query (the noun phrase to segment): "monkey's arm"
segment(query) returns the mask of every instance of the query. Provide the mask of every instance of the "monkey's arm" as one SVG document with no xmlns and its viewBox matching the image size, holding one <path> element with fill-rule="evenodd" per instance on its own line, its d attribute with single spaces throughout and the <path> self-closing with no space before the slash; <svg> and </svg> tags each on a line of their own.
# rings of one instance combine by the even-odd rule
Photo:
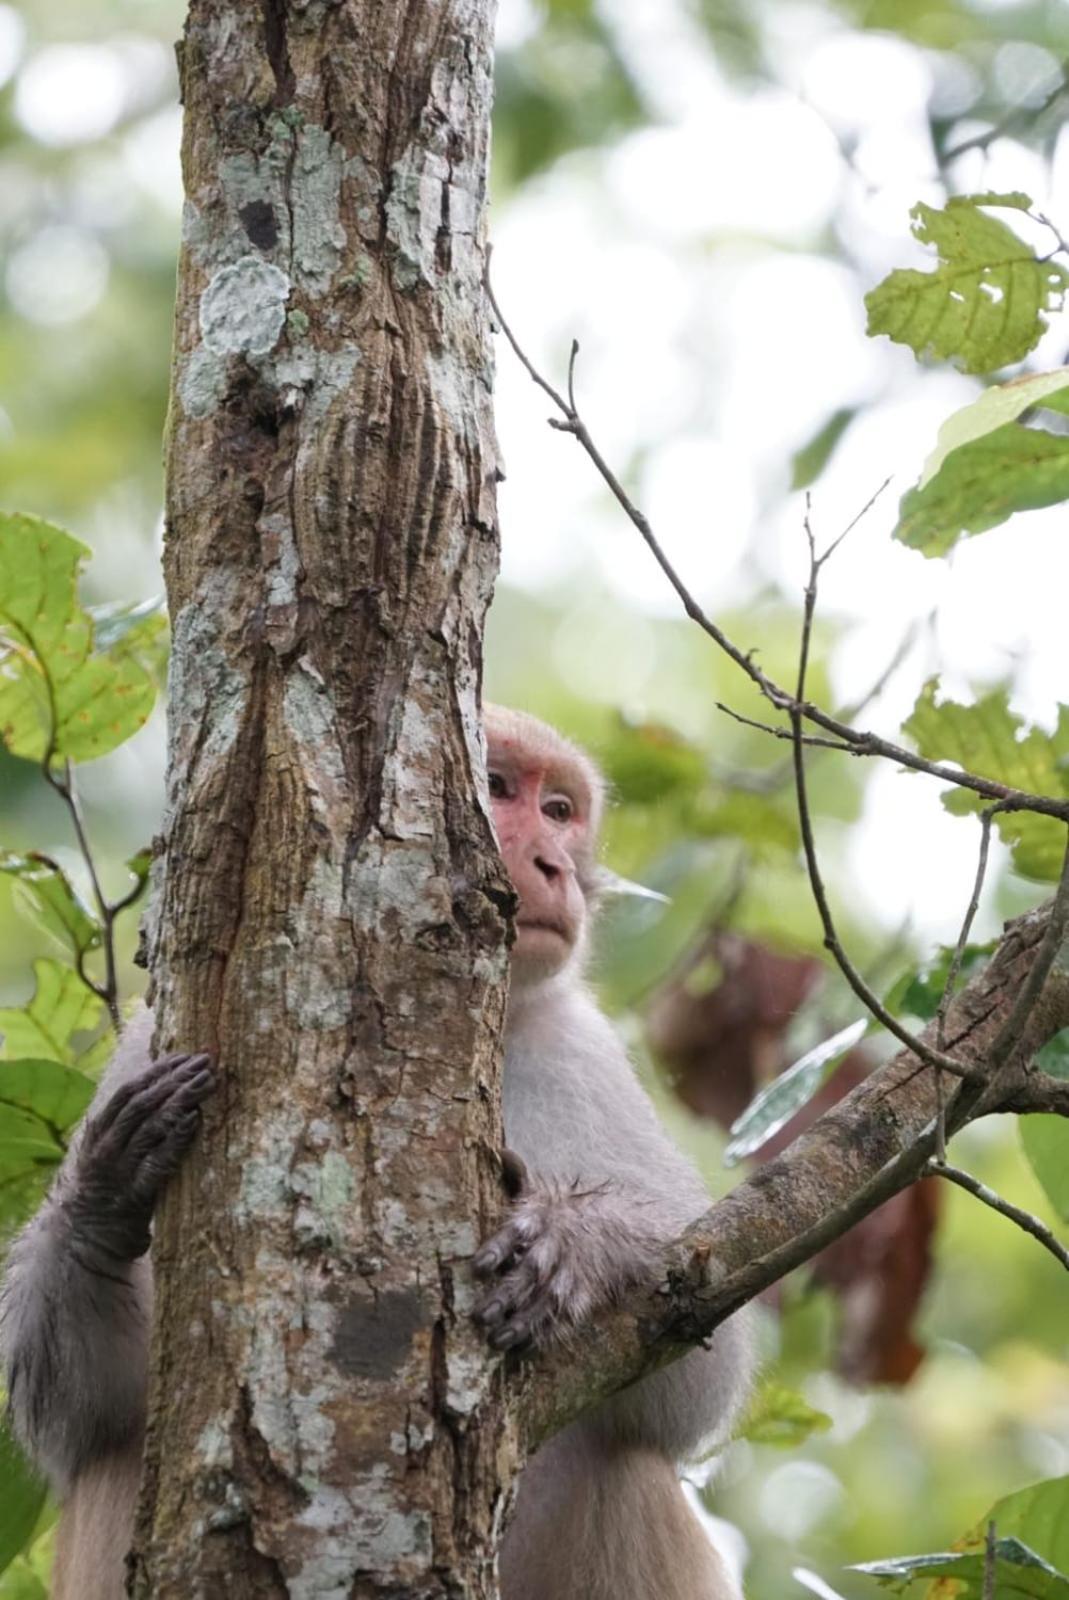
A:
<svg viewBox="0 0 1069 1600">
<path fill-rule="evenodd" d="M 146 1011 L 132 1021 L 40 1211 L 11 1247 L 0 1297 L 0 1332 L 11 1420 L 19 1437 L 58 1489 L 63 1490 L 88 1462 L 138 1440 L 144 1424 L 147 1354 L 151 1315 L 151 1270 L 147 1259 L 152 1211 L 164 1184 L 176 1168 L 196 1129 L 197 1107 L 213 1085 L 207 1056 L 175 1056 L 150 1064 L 147 1055 L 153 1020 Z"/>
<path fill-rule="evenodd" d="M 476 1314 L 498 1348 L 545 1342 L 579 1324 L 595 1307 L 619 1297 L 632 1285 L 657 1281 L 666 1245 L 709 1205 L 698 1174 L 665 1134 L 613 1028 L 583 991 L 571 987 L 529 1022 L 523 1016 L 510 1032 L 505 1071 L 505 1137 L 531 1169 L 528 1187 L 518 1198 L 505 1225 L 475 1257 L 475 1272 L 491 1281 Z M 596 1425 L 633 1442 L 651 1445 L 680 1460 L 727 1431 L 749 1388 L 753 1365 L 746 1315 L 733 1317 L 716 1332 L 708 1350 L 700 1349 L 620 1394 L 597 1411 Z"/>
</svg>

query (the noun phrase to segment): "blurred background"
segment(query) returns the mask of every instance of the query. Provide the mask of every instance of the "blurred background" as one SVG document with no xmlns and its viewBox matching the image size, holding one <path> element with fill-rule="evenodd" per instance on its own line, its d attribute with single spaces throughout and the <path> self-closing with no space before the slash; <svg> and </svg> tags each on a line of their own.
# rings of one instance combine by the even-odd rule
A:
<svg viewBox="0 0 1069 1600">
<path fill-rule="evenodd" d="M 909 207 L 957 192 L 1022 189 L 1069 231 L 1069 4 L 1048 0 L 501 0 L 492 211 L 495 293 L 526 352 L 557 383 L 578 338 L 577 390 L 584 417 L 695 595 L 781 681 L 794 671 L 805 569 L 805 492 L 819 542 L 835 537 L 890 475 L 892 482 L 829 564 L 822 583 L 813 692 L 827 707 L 863 704 L 862 722 L 894 737 L 929 675 L 963 700 L 992 684 L 1011 684 L 1013 706 L 1048 729 L 1067 682 L 1064 605 L 1069 571 L 1059 511 L 1030 513 L 934 562 L 890 541 L 899 495 L 914 482 L 942 419 L 979 393 L 979 383 L 864 335 L 863 293 L 894 267 L 931 265 L 909 233 Z M 616 789 L 605 856 L 615 870 L 669 898 L 615 897 L 606 914 L 596 977 L 664 1114 L 717 1190 L 738 1178 L 724 1163 L 725 1127 L 758 1088 L 806 1047 L 856 1018 L 859 1008 L 824 962 L 800 855 L 785 748 L 716 709 L 761 714 L 739 674 L 680 613 L 675 597 L 574 441 L 546 427 L 547 403 L 498 338 L 498 423 L 507 476 L 500 493 L 504 568 L 487 639 L 487 692 L 555 720 L 598 752 Z M 827 1420 L 781 1445 L 742 1439 L 721 1458 L 715 1493 L 693 1491 L 744 1568 L 749 1597 L 873 1595 L 874 1583 L 844 1570 L 849 1562 L 948 1546 L 1004 1492 L 1069 1470 L 1069 1287 L 1043 1251 L 961 1193 L 917 1190 L 785 1286 L 763 1319 L 770 1370 Z M 160 460 L 181 197 L 173 46 L 185 9 L 177 0 L 33 0 L 32 10 L 0 5 L 0 504 L 60 521 L 94 548 L 85 598 L 135 602 L 160 591 Z M 822 855 L 849 950 L 881 992 L 924 969 L 957 934 L 975 870 L 978 822 L 946 814 L 932 779 L 819 754 L 810 763 Z M 160 715 L 136 739 L 80 775 L 89 826 L 116 891 L 121 860 L 152 837 L 163 791 Z M 0 754 L 0 848 L 44 848 L 80 876 L 65 815 L 32 767 Z M 992 1121 L 959 1140 L 954 1156 L 1018 1203 L 1053 1221 L 1009 1127 Z M 26 1000 L 32 955 L 50 953 L 0 880 L 0 1004 Z M 1014 873 L 997 839 L 974 936 L 982 941 L 1045 892 Z M 1063 362 L 1069 330 L 1056 318 L 1029 366 Z M 836 1084 L 855 1082 L 884 1048 L 876 1038 L 850 1056 Z M 123 945 L 127 994 L 137 986 L 130 918 Z"/>
</svg>

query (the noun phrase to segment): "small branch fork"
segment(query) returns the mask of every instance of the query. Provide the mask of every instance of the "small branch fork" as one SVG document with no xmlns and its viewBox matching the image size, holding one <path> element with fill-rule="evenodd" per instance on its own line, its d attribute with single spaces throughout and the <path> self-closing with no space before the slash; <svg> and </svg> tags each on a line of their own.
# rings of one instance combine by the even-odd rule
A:
<svg viewBox="0 0 1069 1600">
<path fill-rule="evenodd" d="M 686 613 L 751 680 L 775 708 L 788 714 L 794 711 L 840 741 L 858 756 L 881 756 L 954 785 L 970 789 L 999 804 L 1001 810 L 1030 810 L 1069 822 L 1069 800 L 1022 791 L 941 762 L 933 762 L 870 731 L 860 731 L 812 703 L 800 701 L 769 677 L 754 661 L 752 652 L 744 652 L 704 611 L 687 588 L 666 555 L 644 513 L 632 501 L 596 445 L 574 401 L 574 370 L 579 346 L 573 341 L 569 362 L 569 394 L 567 399 L 540 374 L 523 350 L 501 312 L 490 282 L 489 257 L 485 288 L 494 315 L 509 344 L 532 380 L 545 392 L 561 415 L 548 420 L 552 428 L 575 436 L 619 504 L 639 532 L 681 602 Z M 840 537 L 838 543 L 868 509 L 867 505 Z"/>
<path fill-rule="evenodd" d="M 933 1153 L 923 1170 L 956 1183 L 1033 1235 L 1069 1270 L 1069 1254 L 1044 1225 L 946 1161 L 947 1110 L 942 1074 L 956 1078 L 954 1126 L 960 1126 L 972 1115 L 999 1108 L 999 1097 L 1021 1109 L 1039 1109 L 1036 1081 L 1010 1084 L 1005 1069 L 1012 1063 L 1069 927 L 1069 838 L 1060 881 L 1043 939 L 1004 1023 L 977 1066 L 967 1064 L 946 1053 L 947 1018 L 986 876 L 992 822 L 999 812 L 1027 810 L 1069 822 L 1069 801 L 1011 788 L 965 770 L 932 761 L 828 713 L 806 699 L 806 685 L 819 577 L 824 565 L 887 487 L 888 479 L 822 553 L 817 553 L 807 502 L 805 526 L 810 555 L 795 692 L 791 694 L 773 680 L 703 611 L 670 562 L 646 516 L 634 503 L 598 449 L 577 406 L 574 384 L 579 342 L 571 341 L 565 397 L 541 375 L 520 345 L 502 313 L 490 284 L 488 251 L 485 287 L 493 314 L 520 363 L 560 414 L 548 419 L 551 427 L 575 437 L 652 553 L 687 614 L 748 677 L 775 709 L 788 715 L 789 729 L 745 716 L 718 702 L 718 708 L 741 723 L 790 741 L 803 852 L 826 946 L 853 992 L 884 1027 L 934 1073 L 936 1120 L 928 1142 Z M 935 1021 L 933 1044 L 909 1031 L 883 1004 L 848 957 L 835 926 L 817 854 L 805 769 L 805 748 L 833 749 L 853 756 L 880 756 L 981 795 L 993 802 L 981 814 L 981 841 L 976 875 Z M 823 730 L 819 735 L 807 731 L 807 723 Z M 1060 1100 L 1051 1109 L 1069 1110 Z"/>
<path fill-rule="evenodd" d="M 102 942 L 106 976 L 101 984 L 86 969 L 84 951 L 76 955 L 76 966 L 79 976 L 89 989 L 104 1002 L 117 1034 L 121 1032 L 122 1020 L 120 1011 L 114 931 L 114 924 L 120 913 L 131 906 L 143 892 L 144 884 L 138 879 L 129 893 L 114 902 L 109 901 L 103 891 L 92 848 L 85 825 L 75 783 L 71 762 L 66 759 L 57 771 L 51 746 L 42 761 L 42 772 L 46 781 L 60 797 L 68 811 L 79 848 L 88 872 L 94 901 L 102 928 Z"/>
</svg>

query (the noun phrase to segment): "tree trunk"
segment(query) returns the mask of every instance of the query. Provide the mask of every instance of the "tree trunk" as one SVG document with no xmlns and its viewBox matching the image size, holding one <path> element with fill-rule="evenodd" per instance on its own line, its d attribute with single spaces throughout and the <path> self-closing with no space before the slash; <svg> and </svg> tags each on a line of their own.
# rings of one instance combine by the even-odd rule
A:
<svg viewBox="0 0 1069 1600">
<path fill-rule="evenodd" d="M 195 1151 L 159 1218 L 153 1398 L 132 1584 L 136 1596 L 493 1596 L 495 1524 L 516 1457 L 496 1370 L 470 1323 L 465 1260 L 499 1213 L 497 1042 L 502 1021 L 508 893 L 479 791 L 481 630 L 497 564 L 490 362 L 482 285 L 493 0 L 193 0 L 180 54 L 187 203 L 179 281 L 168 465 L 166 568 L 174 635 L 168 796 L 148 939 L 161 1047 L 214 1048 L 222 1079 Z"/>
</svg>

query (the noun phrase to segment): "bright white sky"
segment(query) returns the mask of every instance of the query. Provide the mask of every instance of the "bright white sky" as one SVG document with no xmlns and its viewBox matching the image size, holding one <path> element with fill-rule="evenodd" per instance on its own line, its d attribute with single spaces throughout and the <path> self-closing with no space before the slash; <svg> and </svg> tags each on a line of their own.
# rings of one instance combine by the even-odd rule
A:
<svg viewBox="0 0 1069 1600">
<path fill-rule="evenodd" d="M 975 380 L 918 368 L 909 353 L 866 338 L 858 284 L 813 249 L 834 219 L 874 283 L 895 265 L 927 263 L 908 235 L 908 208 L 919 198 L 940 202 L 923 110 L 933 84 L 948 110 L 968 92 L 968 71 L 876 34 L 853 34 L 816 3 L 779 7 L 776 49 L 788 88 L 742 94 L 722 79 L 676 0 L 603 0 L 663 121 L 609 151 L 571 156 L 493 215 L 495 289 L 530 356 L 558 381 L 571 336 L 582 344 L 577 384 L 584 413 L 609 460 L 623 469 L 641 451 L 640 500 L 687 583 L 714 614 L 774 580 L 800 591 L 804 570 L 800 496 L 780 507 L 791 455 L 838 406 L 877 401 L 848 434 L 814 492 L 814 525 L 832 538 L 889 474 L 893 485 L 825 571 L 821 608 L 848 625 L 833 667 L 844 700 L 877 677 L 914 618 L 938 617 L 868 721 L 893 733 L 927 674 L 940 669 L 950 690 L 1015 673 L 1017 707 L 1049 725 L 1057 696 L 1069 693 L 1064 610 L 1069 575 L 1062 512 L 1034 513 L 969 543 L 950 562 L 929 562 L 889 541 L 899 495 L 914 481 L 944 417 L 979 392 Z M 544 425 L 548 407 L 499 339 L 498 419 L 508 478 L 501 491 L 504 580 L 519 587 L 559 587 L 569 573 L 586 574 L 651 615 L 676 615 L 676 601 L 635 533 L 610 503 L 576 444 Z M 954 935 L 975 865 L 975 827 L 942 814 L 935 784 L 882 771 L 850 861 L 856 885 L 890 927 L 909 914 L 928 935 Z M 27 59 L 18 13 L 0 3 L 0 83 L 17 70 L 15 116 L 42 142 L 63 148 L 96 138 L 151 99 L 172 69 L 166 50 L 142 39 L 50 46 Z M 77 217 L 17 248 L 7 263 L 7 291 L 25 315 L 55 326 L 87 314 L 107 286 L 107 255 Z M 93 214 L 120 212 L 132 181 L 175 216 L 180 200 L 177 107 L 138 123 L 92 177 Z M 1069 230 L 1069 130 L 1062 135 L 1050 185 L 1041 164 L 1008 140 L 962 158 L 961 187 L 1024 190 Z M 646 693 L 656 650 L 638 630 L 625 662 L 589 665 L 590 694 L 626 700 L 628 709 L 672 714 Z M 997 69 L 1018 101 L 1041 100 L 1060 67 L 1047 53 L 1024 43 L 1003 46 Z M 500 0 L 500 40 L 519 43 L 537 24 L 531 0 Z M 580 594 L 556 645 L 567 656 L 591 621 Z M 1063 361 L 1069 334 L 1064 318 L 1035 357 L 1038 366 Z M 130 551 L 117 556 L 128 584 Z M 836 140 L 854 149 L 848 168 Z"/>
</svg>

